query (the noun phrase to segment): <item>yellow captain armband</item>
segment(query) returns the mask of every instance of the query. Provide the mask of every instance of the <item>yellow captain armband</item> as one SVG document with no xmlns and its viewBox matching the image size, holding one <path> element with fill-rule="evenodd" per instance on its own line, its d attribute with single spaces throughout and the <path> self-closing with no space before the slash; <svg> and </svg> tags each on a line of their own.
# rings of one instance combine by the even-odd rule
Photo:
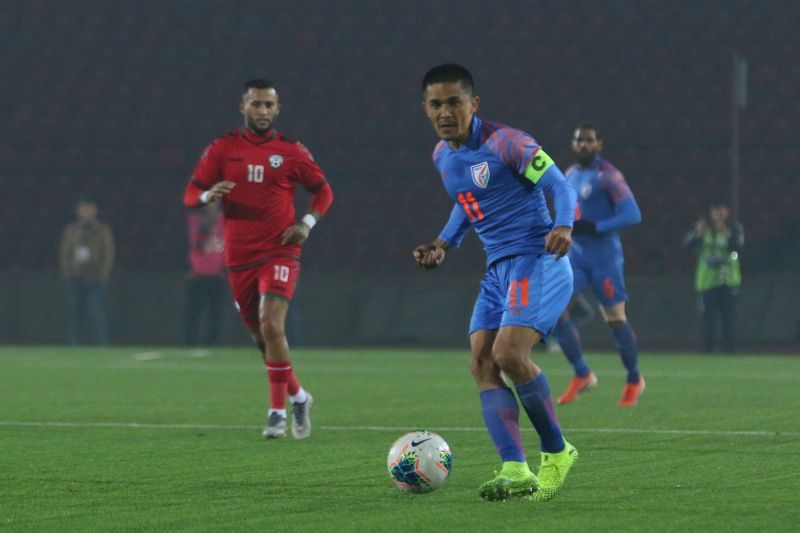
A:
<svg viewBox="0 0 800 533">
<path fill-rule="evenodd" d="M 540 179 L 549 168 L 555 164 L 548 154 L 541 148 L 535 153 L 535 155 L 525 170 L 524 176 L 532 182 L 532 183 L 537 184 Z"/>
</svg>

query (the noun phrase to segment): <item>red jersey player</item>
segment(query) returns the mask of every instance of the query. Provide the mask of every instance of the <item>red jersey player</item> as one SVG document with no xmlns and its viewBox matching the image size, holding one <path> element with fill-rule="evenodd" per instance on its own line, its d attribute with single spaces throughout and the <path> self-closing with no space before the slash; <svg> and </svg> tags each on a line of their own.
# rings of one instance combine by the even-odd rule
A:
<svg viewBox="0 0 800 533">
<path fill-rule="evenodd" d="M 287 423 L 286 400 L 288 396 L 292 404 L 292 436 L 297 439 L 309 437 L 311 428 L 310 415 L 313 399 L 303 388 L 292 370 L 284 322 L 299 277 L 301 248 L 313 227 L 329 208 L 333 198 L 332 190 L 310 152 L 301 143 L 289 139 L 272 127 L 280 111 L 279 98 L 273 83 L 262 78 L 246 82 L 239 107 L 244 119 L 244 128 L 216 139 L 204 152 L 184 193 L 184 204 L 195 208 L 219 200 L 223 201 L 225 253 L 231 287 L 241 314 L 263 356 L 268 374 L 270 397 L 268 420 L 262 434 L 267 438 L 285 437 Z M 295 222 L 294 191 L 298 183 L 312 194 L 311 206 L 299 222 Z"/>
</svg>

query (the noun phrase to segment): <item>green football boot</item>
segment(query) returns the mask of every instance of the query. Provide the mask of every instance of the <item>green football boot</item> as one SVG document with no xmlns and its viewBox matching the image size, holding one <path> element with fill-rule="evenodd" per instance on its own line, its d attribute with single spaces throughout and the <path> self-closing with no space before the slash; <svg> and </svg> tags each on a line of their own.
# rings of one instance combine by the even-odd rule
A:
<svg viewBox="0 0 800 533">
<path fill-rule="evenodd" d="M 482 498 L 489 501 L 504 501 L 513 497 L 518 497 L 522 498 L 529 497 L 535 493 L 538 489 L 538 480 L 535 474 L 531 472 L 527 464 L 523 462 L 505 461 L 499 474 L 496 471 L 496 477 L 482 484 L 479 489 L 479 493 Z"/>
<path fill-rule="evenodd" d="M 533 501 L 544 502 L 552 500 L 558 493 L 563 485 L 566 477 L 568 473 L 578 458 L 578 453 L 575 447 L 565 441 L 565 448 L 561 452 L 555 453 L 550 453 L 542 452 L 542 458 L 539 473 L 539 490 L 532 497 Z"/>
</svg>

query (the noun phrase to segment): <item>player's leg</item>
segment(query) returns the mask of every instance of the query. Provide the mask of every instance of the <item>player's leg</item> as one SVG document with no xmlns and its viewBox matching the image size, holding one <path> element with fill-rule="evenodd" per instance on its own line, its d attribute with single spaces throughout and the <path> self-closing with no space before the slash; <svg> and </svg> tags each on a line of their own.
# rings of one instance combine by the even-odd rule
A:
<svg viewBox="0 0 800 533">
<path fill-rule="evenodd" d="M 640 374 L 638 366 L 638 343 L 635 333 L 626 316 L 625 303 L 628 297 L 624 279 L 624 263 L 622 255 L 618 253 L 605 257 L 600 257 L 592 271 L 591 283 L 594 294 L 601 306 L 600 311 L 603 318 L 611 330 L 614 341 L 622 362 L 627 371 L 626 382 L 619 404 L 625 406 L 631 406 L 636 405 L 638 396 L 644 391 L 644 380 Z"/>
<path fill-rule="evenodd" d="M 262 432 L 262 436 L 266 438 L 279 438 L 285 436 L 287 423 L 285 404 L 288 378 L 282 364 L 279 363 L 282 354 L 288 359 L 288 347 L 283 351 L 273 348 L 275 363 L 271 365 L 268 359 L 268 348 L 264 333 L 264 318 L 269 315 L 276 321 L 273 310 L 268 313 L 265 307 L 265 298 L 260 295 L 261 277 L 261 269 L 254 268 L 241 271 L 229 271 L 229 279 L 231 288 L 238 310 L 249 330 L 253 339 L 261 354 L 266 368 L 269 385 L 270 407 L 267 416 L 268 420 Z M 283 397 L 283 405 L 278 401 L 277 406 L 273 396 L 278 398 Z"/>
<path fill-rule="evenodd" d="M 285 317 L 288 310 L 288 302 L 275 296 L 262 293 L 259 308 L 259 332 L 265 347 L 264 357 L 268 375 L 270 404 L 268 414 L 268 423 L 263 435 L 268 438 L 280 438 L 285 436 L 287 421 L 286 401 L 288 392 L 288 383 L 291 372 L 291 366 L 288 343 L 285 336 Z"/>
<path fill-rule="evenodd" d="M 499 369 L 492 359 L 492 347 L 496 334 L 496 330 L 477 330 L 470 335 L 470 340 L 472 352 L 471 367 L 472 372 L 479 389 L 483 418 L 488 431 L 498 453 L 504 462 L 511 461 L 524 464 L 526 460 L 519 429 L 519 409 L 513 393 L 502 381 Z"/>
<path fill-rule="evenodd" d="M 285 321 L 289 305 L 288 301 L 269 295 L 263 295 L 260 314 L 261 320 L 260 333 L 266 350 L 265 359 L 270 387 L 270 405 L 269 414 L 270 420 L 281 417 L 277 422 L 280 427 L 273 431 L 265 431 L 268 437 L 284 437 L 287 416 L 286 407 L 287 398 L 292 402 L 292 436 L 297 439 L 303 439 L 309 437 L 311 428 L 309 412 L 314 398 L 303 389 L 292 368 L 289 353 L 289 348 L 285 332 Z"/>
<path fill-rule="evenodd" d="M 558 404 L 565 404 L 576 400 L 581 392 L 592 389 L 596 384 L 598 380 L 585 360 L 577 325 L 571 315 L 569 309 L 565 309 L 556 326 L 555 331 L 560 345 L 565 356 L 573 368 L 574 375 L 565 391 L 558 399 Z M 573 295 L 579 295 L 584 290 L 588 283 L 588 270 L 579 250 L 570 254 L 570 261 L 573 271 Z"/>
<path fill-rule="evenodd" d="M 259 290 L 262 294 L 259 312 L 260 322 L 260 331 L 266 347 L 266 362 L 270 383 L 270 413 L 278 412 L 284 416 L 287 396 L 292 404 L 292 434 L 295 439 L 304 439 L 310 435 L 311 429 L 310 410 L 313 404 L 313 398 L 301 385 L 291 365 L 288 342 L 286 335 L 286 320 L 289 308 L 289 303 L 293 297 L 300 270 L 299 262 L 293 258 L 283 257 L 267 263 L 262 269 L 259 281 Z"/>
<path fill-rule="evenodd" d="M 519 428 L 519 406 L 512 390 L 504 382 L 500 374 L 500 369 L 494 361 L 492 351 L 503 310 L 504 293 L 499 283 L 496 264 L 487 273 L 481 285 L 481 289 L 474 308 L 470 326 L 471 370 L 478 387 L 483 417 L 488 432 L 503 463 L 502 467 L 495 477 L 480 486 L 479 493 L 482 498 L 492 501 L 501 501 L 509 498 L 530 495 L 537 489 L 537 481 L 527 463 Z"/>
<path fill-rule="evenodd" d="M 576 324 L 568 310 L 563 313 L 556 326 L 555 331 L 564 354 L 572 366 L 574 374 L 566 389 L 558 399 L 558 404 L 566 404 L 577 400 L 580 393 L 593 389 L 597 384 L 597 378 L 585 360 L 581 344 L 579 332 Z"/>
<path fill-rule="evenodd" d="M 619 404 L 623 406 L 636 406 L 639 397 L 645 388 L 645 381 L 638 368 L 638 342 L 634 331 L 627 319 L 624 300 L 601 309 L 603 317 L 610 328 L 618 351 L 623 364 L 627 371 L 626 382 Z"/>
<path fill-rule="evenodd" d="M 482 498 L 492 501 L 501 501 L 513 497 L 522 497 L 529 496 L 538 490 L 538 480 L 529 468 L 522 443 L 519 425 L 519 406 L 513 392 L 502 380 L 499 368 L 493 358 L 493 347 L 497 330 L 477 330 L 470 335 L 472 351 L 471 369 L 479 389 L 483 418 L 488 432 L 503 463 L 501 469 L 494 478 L 482 484 L 479 489 L 479 493 Z"/>
<path fill-rule="evenodd" d="M 536 256 L 519 256 L 514 259 L 514 264 L 509 273 L 508 294 L 500 329 L 493 347 L 493 356 L 496 363 L 513 381 L 522 406 L 540 437 L 542 453 L 539 474 L 539 490 L 533 497 L 538 501 L 549 501 L 559 492 L 571 467 L 577 459 L 577 450 L 564 439 L 556 417 L 546 376 L 530 358 L 531 351 L 544 335 L 552 331 L 560 315 L 571 297 L 573 285 L 573 274 L 568 259 L 557 260 L 551 255 Z"/>
<path fill-rule="evenodd" d="M 498 333 L 492 349 L 494 362 L 513 382 L 527 415 L 540 437 L 542 451 L 558 452 L 564 449 L 564 440 L 558 424 L 550 395 L 549 383 L 539 367 L 530 360 L 530 354 L 533 346 L 543 338 L 540 333 L 528 327 L 514 326 L 503 326 Z"/>
</svg>

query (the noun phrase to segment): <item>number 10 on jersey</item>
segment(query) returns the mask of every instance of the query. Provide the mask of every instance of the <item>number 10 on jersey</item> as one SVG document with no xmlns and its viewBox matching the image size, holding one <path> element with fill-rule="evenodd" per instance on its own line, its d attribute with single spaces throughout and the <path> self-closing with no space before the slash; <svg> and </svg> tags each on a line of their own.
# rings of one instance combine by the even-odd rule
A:
<svg viewBox="0 0 800 533">
<path fill-rule="evenodd" d="M 248 164 L 248 182 L 262 183 L 264 179 L 264 165 L 258 165 Z"/>
</svg>

